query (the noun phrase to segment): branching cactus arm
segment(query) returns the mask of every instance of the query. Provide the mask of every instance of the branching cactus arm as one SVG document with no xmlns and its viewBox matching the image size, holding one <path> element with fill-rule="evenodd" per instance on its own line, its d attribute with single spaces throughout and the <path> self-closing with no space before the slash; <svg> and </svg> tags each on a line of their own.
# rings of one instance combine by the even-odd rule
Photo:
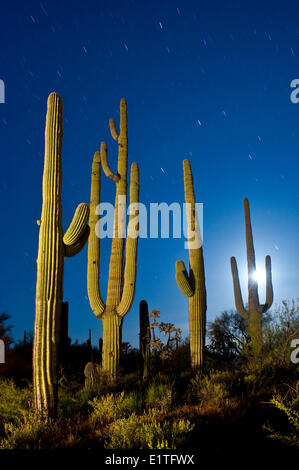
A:
<svg viewBox="0 0 299 470">
<path fill-rule="evenodd" d="M 100 203 L 101 173 L 101 156 L 100 152 L 95 152 L 92 167 L 91 185 L 90 208 L 90 216 L 89 220 L 90 228 L 90 233 L 88 247 L 88 262 L 87 285 L 88 295 L 91 308 L 97 318 L 101 318 L 102 315 L 105 309 L 105 305 L 101 297 L 100 284 L 100 235 L 98 231 L 99 216 L 97 212 L 97 209 Z"/>
</svg>

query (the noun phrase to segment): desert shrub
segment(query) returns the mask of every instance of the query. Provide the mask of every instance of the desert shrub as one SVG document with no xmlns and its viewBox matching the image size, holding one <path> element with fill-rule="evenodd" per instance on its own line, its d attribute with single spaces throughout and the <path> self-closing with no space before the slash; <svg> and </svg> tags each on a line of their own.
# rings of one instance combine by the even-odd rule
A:
<svg viewBox="0 0 299 470">
<path fill-rule="evenodd" d="M 264 327 L 263 334 L 263 363 L 266 363 L 268 367 L 271 366 L 276 368 L 281 367 L 287 368 L 294 365 L 290 362 L 291 350 L 291 340 L 299 337 L 299 299 L 295 300 L 289 301 L 282 301 L 281 305 L 275 308 L 271 314 L 271 321 Z"/>
<path fill-rule="evenodd" d="M 233 311 L 229 312 L 225 311 L 215 318 L 213 322 L 208 322 L 207 327 L 207 332 L 209 341 L 208 350 L 216 355 L 223 361 L 231 361 L 241 354 L 249 341 L 249 337 L 246 331 L 246 322 L 237 312 Z"/>
<path fill-rule="evenodd" d="M 90 403 L 93 409 L 91 416 L 92 421 L 96 424 L 105 425 L 121 417 L 123 413 L 122 403 L 124 398 L 124 391 L 119 394 L 115 394 L 110 393 L 104 396 L 99 397 L 95 397 Z"/>
<path fill-rule="evenodd" d="M 126 413 L 131 413 L 141 411 L 143 403 L 142 395 L 137 391 L 130 391 L 125 394 L 123 402 L 123 406 Z"/>
<path fill-rule="evenodd" d="M 91 407 L 90 402 L 94 395 L 93 393 L 85 389 L 81 390 L 73 391 L 69 389 L 59 388 L 58 413 L 58 418 L 66 418 L 74 416 L 81 415 L 86 416 L 89 411 Z"/>
<path fill-rule="evenodd" d="M 145 393 L 145 403 L 148 408 L 153 408 L 162 409 L 166 410 L 171 408 L 173 395 L 173 386 L 172 382 L 168 379 L 161 381 L 161 377 L 158 377 L 157 380 L 153 381 L 148 387 Z"/>
<path fill-rule="evenodd" d="M 287 420 L 288 426 L 288 430 L 285 432 L 278 431 L 268 424 L 263 426 L 263 429 L 269 433 L 267 437 L 281 441 L 284 444 L 290 447 L 294 447 L 299 448 L 299 383 L 298 381 L 296 389 L 292 389 L 293 393 L 293 397 L 289 399 L 284 398 L 279 394 L 275 394 L 271 399 L 269 403 L 277 409 L 283 413 Z"/>
<path fill-rule="evenodd" d="M 127 418 L 118 419 L 109 426 L 109 438 L 104 445 L 108 449 L 174 449 L 185 444 L 188 439 L 190 434 L 194 427 L 189 421 L 185 420 L 176 421 L 172 422 L 163 420 L 163 422 L 158 421 L 160 416 L 158 411 L 152 409 L 140 416 L 133 413 Z"/>
<path fill-rule="evenodd" d="M 251 358 L 248 362 L 244 364 L 241 370 L 242 391 L 244 391 L 250 394 L 256 394 L 261 390 L 269 385 L 273 385 L 275 381 L 275 374 L 277 371 L 270 366 L 270 364 L 263 362 L 259 359 Z"/>
<path fill-rule="evenodd" d="M 5 423 L 5 430 L 6 436 L 0 443 L 0 449 L 29 449 L 52 448 L 57 448 L 61 446 L 61 442 L 65 436 L 61 434 L 58 424 L 52 421 L 46 423 L 38 421 L 32 413 L 28 414 L 23 413 L 23 418 L 18 419 L 15 423 Z"/>
<path fill-rule="evenodd" d="M 31 386 L 27 386 L 23 388 L 17 387 L 12 379 L 8 379 L 0 378 L 0 433 L 1 431 L 1 426 L 3 429 L 4 422 L 17 422 L 24 412 L 28 412 L 32 404 L 32 390 Z"/>
<path fill-rule="evenodd" d="M 229 373 L 224 372 L 220 371 L 211 371 L 208 375 L 204 375 L 199 373 L 195 375 L 195 377 L 191 379 L 189 390 L 189 394 L 190 398 L 199 402 L 200 406 L 203 406 L 209 403 L 212 403 L 220 406 L 228 395 L 228 387 L 226 382 L 230 377 Z"/>
<path fill-rule="evenodd" d="M 142 399 L 140 395 L 136 392 L 128 392 L 127 394 L 123 391 L 116 394 L 110 393 L 104 396 L 99 397 L 95 397 L 92 401 L 89 402 L 93 409 L 91 416 L 91 420 L 97 425 L 106 425 L 118 419 L 126 417 L 130 414 L 135 412 L 141 409 L 142 403 Z"/>
<path fill-rule="evenodd" d="M 185 444 L 189 437 L 189 435 L 192 431 L 196 425 L 191 425 L 190 420 L 181 420 L 173 422 L 168 422 L 158 423 L 154 421 L 148 423 L 144 423 L 142 427 L 142 438 L 144 435 L 144 448 L 157 449 L 175 449 Z"/>
</svg>

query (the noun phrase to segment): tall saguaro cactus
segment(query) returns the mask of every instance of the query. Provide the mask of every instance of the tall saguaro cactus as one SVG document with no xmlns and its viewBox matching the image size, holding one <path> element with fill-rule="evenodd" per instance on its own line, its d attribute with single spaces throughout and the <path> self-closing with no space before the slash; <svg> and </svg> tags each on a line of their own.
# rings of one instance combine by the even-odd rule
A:
<svg viewBox="0 0 299 470">
<path fill-rule="evenodd" d="M 140 354 L 141 370 L 142 376 L 144 380 L 148 379 L 150 370 L 150 345 L 151 337 L 149 317 L 148 305 L 146 301 L 142 300 L 139 305 L 140 329 Z"/>
<path fill-rule="evenodd" d="M 103 321 L 103 343 L 102 366 L 103 370 L 109 372 L 112 378 L 116 377 L 119 363 L 122 321 L 131 307 L 134 298 L 136 278 L 137 246 L 138 237 L 130 229 L 136 211 L 133 205 L 139 203 L 139 171 L 137 163 L 133 162 L 131 166 L 130 183 L 130 205 L 131 209 L 125 251 L 124 248 L 125 242 L 125 218 L 123 214 L 124 204 L 124 198 L 127 194 L 128 139 L 127 134 L 127 106 L 124 98 L 120 103 L 120 131 L 118 135 L 114 119 L 109 120 L 111 136 L 118 142 L 118 161 L 117 174 L 112 173 L 107 158 L 107 147 L 104 141 L 101 145 L 101 151 L 95 153 L 92 166 L 90 212 L 90 235 L 88 247 L 88 294 L 91 308 L 96 316 Z M 114 220 L 114 231 L 113 235 L 109 268 L 109 275 L 106 304 L 102 299 L 100 289 L 100 239 L 96 229 L 99 217 L 95 210 L 100 203 L 101 165 L 106 176 L 114 181 L 116 185 L 116 190 Z M 125 254 L 125 265 L 124 263 L 124 250 Z"/>
<path fill-rule="evenodd" d="M 35 405 L 39 417 L 45 419 L 55 415 L 57 402 L 57 366 L 58 360 L 61 313 L 63 294 L 63 282 L 64 260 L 65 256 L 73 256 L 82 249 L 89 235 L 89 228 L 87 224 L 89 215 L 89 206 L 81 203 L 77 208 L 71 223 L 64 236 L 62 226 L 62 205 L 61 201 L 62 187 L 62 144 L 63 132 L 62 101 L 59 95 L 52 92 L 48 98 L 45 135 L 45 150 L 42 194 L 43 198 L 41 220 L 37 222 L 40 226 L 37 267 L 36 301 L 33 359 L 33 370 Z"/>
<path fill-rule="evenodd" d="M 196 210 L 192 171 L 190 161 L 186 159 L 183 162 L 184 180 L 185 198 L 187 213 L 188 235 L 189 261 L 189 275 L 183 261 L 176 261 L 176 273 L 175 275 L 177 284 L 182 293 L 189 299 L 189 321 L 190 343 L 191 365 L 193 369 L 199 368 L 203 368 L 205 340 L 206 320 L 206 294 L 203 250 L 201 242 L 197 215 Z"/>
<path fill-rule="evenodd" d="M 237 264 L 235 257 L 231 257 L 231 268 L 233 281 L 235 302 L 236 308 L 238 312 L 246 321 L 249 335 L 251 339 L 252 348 L 254 355 L 260 355 L 262 347 L 262 314 L 266 312 L 271 306 L 273 302 L 273 291 L 271 271 L 271 260 L 270 256 L 266 256 L 265 260 L 266 276 L 266 300 L 265 304 L 259 304 L 258 285 L 255 276 L 256 269 L 255 256 L 251 223 L 250 214 L 249 202 L 247 198 L 243 199 L 244 209 L 247 253 L 248 277 L 248 309 L 246 310 L 243 303 L 239 279 Z"/>
</svg>

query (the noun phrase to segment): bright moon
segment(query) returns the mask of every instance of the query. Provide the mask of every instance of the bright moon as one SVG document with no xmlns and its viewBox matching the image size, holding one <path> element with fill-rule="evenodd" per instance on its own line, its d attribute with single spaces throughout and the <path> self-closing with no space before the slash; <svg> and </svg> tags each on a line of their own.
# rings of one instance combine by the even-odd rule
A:
<svg viewBox="0 0 299 470">
<path fill-rule="evenodd" d="M 264 270 L 258 269 L 254 272 L 253 276 L 255 280 L 255 281 L 260 282 L 264 282 L 265 280 L 265 274 Z"/>
</svg>

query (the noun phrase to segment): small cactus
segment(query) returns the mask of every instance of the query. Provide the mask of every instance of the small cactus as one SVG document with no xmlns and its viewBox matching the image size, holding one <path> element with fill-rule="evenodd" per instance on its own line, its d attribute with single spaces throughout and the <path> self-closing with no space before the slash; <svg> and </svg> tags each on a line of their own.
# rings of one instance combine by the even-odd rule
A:
<svg viewBox="0 0 299 470">
<path fill-rule="evenodd" d="M 95 363 L 91 362 L 88 362 L 85 366 L 84 370 L 85 382 L 85 387 L 84 385 L 85 390 L 89 391 L 93 391 L 94 390 L 97 383 L 97 380 L 99 376 L 101 369 L 99 365 Z"/>
<path fill-rule="evenodd" d="M 37 266 L 36 301 L 33 356 L 33 374 L 35 405 L 38 416 L 46 419 L 55 415 L 57 403 L 57 373 L 63 290 L 63 280 L 64 260 L 65 256 L 73 256 L 82 249 L 89 235 L 89 228 L 87 224 L 89 215 L 88 205 L 80 204 L 77 208 L 73 219 L 64 236 L 62 226 L 62 206 L 61 202 L 62 186 L 62 138 L 63 134 L 62 111 L 62 100 L 58 94 L 53 93 L 48 97 L 45 137 L 45 150 L 43 180 L 43 199 L 41 220 L 37 223 L 40 227 Z"/>
<path fill-rule="evenodd" d="M 194 369 L 203 367 L 205 342 L 206 318 L 206 294 L 203 250 L 200 242 L 196 244 L 201 245 L 195 248 L 193 243 L 200 234 L 196 210 L 192 171 L 190 161 L 185 159 L 183 163 L 184 178 L 185 200 L 191 210 L 187 210 L 188 237 L 189 253 L 189 275 L 185 266 L 184 262 L 180 260 L 176 262 L 176 272 L 175 276 L 177 284 L 180 290 L 189 299 L 189 320 L 190 342 L 191 367 Z"/>
<path fill-rule="evenodd" d="M 140 356 L 141 370 L 142 376 L 144 380 L 148 379 L 150 371 L 150 346 L 151 338 L 149 316 L 148 305 L 146 301 L 142 300 L 139 305 L 140 325 Z"/>
<path fill-rule="evenodd" d="M 255 276 L 256 268 L 254 247 L 250 215 L 249 201 L 246 197 L 243 202 L 244 206 L 245 225 L 246 235 L 247 258 L 248 272 L 248 309 L 246 310 L 243 303 L 239 279 L 237 264 L 235 257 L 231 257 L 231 267 L 233 282 L 235 302 L 236 308 L 241 317 L 245 318 L 249 335 L 251 339 L 252 350 L 254 355 L 261 356 L 262 344 L 262 314 L 269 310 L 273 302 L 273 291 L 271 271 L 271 260 L 270 256 L 266 256 L 265 260 L 266 276 L 266 300 L 265 304 L 259 304 L 258 285 Z"/>
</svg>

